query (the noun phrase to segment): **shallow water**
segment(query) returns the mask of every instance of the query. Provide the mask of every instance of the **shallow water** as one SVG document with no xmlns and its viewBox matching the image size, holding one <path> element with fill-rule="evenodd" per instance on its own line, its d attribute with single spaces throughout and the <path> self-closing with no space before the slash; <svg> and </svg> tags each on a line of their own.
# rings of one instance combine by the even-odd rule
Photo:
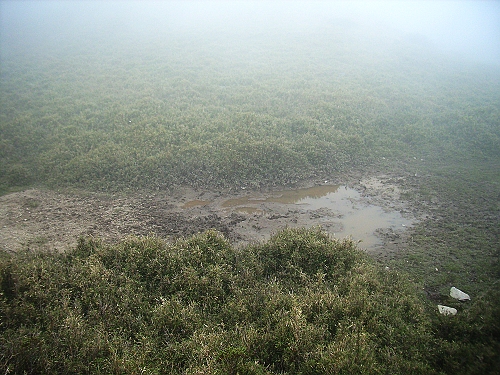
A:
<svg viewBox="0 0 500 375">
<path fill-rule="evenodd" d="M 340 187 L 336 185 L 321 185 L 315 187 L 293 190 L 287 190 L 273 193 L 272 196 L 266 198 L 262 197 L 249 196 L 231 199 L 227 200 L 222 203 L 222 207 L 228 208 L 229 207 L 234 207 L 243 205 L 256 204 L 267 202 L 271 202 L 285 204 L 296 204 L 300 201 L 307 198 L 314 199 L 318 199 L 330 193 L 336 192 Z"/>
<path fill-rule="evenodd" d="M 210 204 L 210 201 L 202 200 L 193 200 L 187 202 L 181 207 L 184 208 L 184 209 L 196 207 L 203 206 Z"/>
<path fill-rule="evenodd" d="M 355 240 L 361 240 L 361 247 L 374 247 L 382 242 L 374 233 L 379 228 L 385 229 L 389 228 L 396 229 L 409 226 L 413 223 L 398 212 L 387 212 L 381 207 L 375 205 L 367 204 L 358 191 L 345 186 L 323 185 L 310 188 L 278 192 L 267 198 L 245 197 L 224 202 L 224 207 L 265 203 L 269 202 L 297 206 L 302 210 L 313 211 L 321 209 L 328 213 L 318 217 L 318 224 L 334 221 L 340 222 L 342 230 L 334 232 L 337 237 L 351 236 Z"/>
<path fill-rule="evenodd" d="M 375 235 L 376 229 L 403 229 L 413 223 L 396 211 L 388 212 L 379 206 L 368 204 L 367 199 L 357 191 L 346 186 L 332 185 L 322 185 L 310 188 L 275 192 L 268 196 L 260 196 L 256 195 L 230 199 L 223 202 L 221 207 L 252 215 L 253 214 L 261 215 L 267 212 L 284 208 L 294 211 L 299 211 L 299 215 L 309 215 L 314 218 L 315 223 L 328 228 L 337 237 L 351 236 L 354 241 L 361 240 L 360 247 L 369 248 L 381 244 L 381 240 Z M 186 202 L 185 207 L 191 207 L 197 205 L 193 202 Z"/>
</svg>

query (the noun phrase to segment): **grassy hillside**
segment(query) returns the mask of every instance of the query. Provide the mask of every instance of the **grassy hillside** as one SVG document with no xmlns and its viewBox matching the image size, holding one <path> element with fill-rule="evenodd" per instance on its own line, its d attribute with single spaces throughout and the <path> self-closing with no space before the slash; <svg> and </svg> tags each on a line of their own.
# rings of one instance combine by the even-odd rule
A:
<svg viewBox="0 0 500 375">
<path fill-rule="evenodd" d="M 473 306 L 459 305 L 460 315 L 455 317 L 440 317 L 434 307 L 424 305 L 415 286 L 397 272 L 376 267 L 350 240 L 332 240 L 319 230 L 286 230 L 275 235 L 268 243 L 235 251 L 221 235 L 211 231 L 170 245 L 157 238 L 130 238 L 112 247 L 93 240 L 82 240 L 74 250 L 64 254 L 19 254 L 0 263 L 1 293 L 0 362 L 5 372 L 23 373 L 188 374 L 370 374 L 389 373 L 393 374 L 486 373 L 493 371 L 497 362 L 498 338 L 500 331 L 498 311 L 492 310 L 490 298 L 482 298 Z"/>
<path fill-rule="evenodd" d="M 279 33 L 268 35 L 227 35 L 218 33 L 143 40 L 139 38 L 99 44 L 82 41 L 76 45 L 47 46 L 47 50 L 17 50 L 2 61 L 0 106 L 1 110 L 0 182 L 4 190 L 19 185 L 76 186 L 91 189 L 118 190 L 144 188 L 167 188 L 177 184 L 196 186 L 256 186 L 291 183 L 301 179 L 334 173 L 375 163 L 383 157 L 392 158 L 395 164 L 411 157 L 440 158 L 461 155 L 480 157 L 497 157 L 500 146 L 499 122 L 500 82 L 498 73 L 491 69 L 457 64 L 422 46 L 384 35 L 371 39 L 350 31 L 332 28 L 309 34 Z"/>
<path fill-rule="evenodd" d="M 3 253 L 0 268 L 0 367 L 19 373 L 236 373 L 245 374 L 404 373 L 495 373 L 500 340 L 499 257 L 500 74 L 494 67 L 474 65 L 444 56 L 423 43 L 383 33 L 371 37 L 355 27 L 331 26 L 314 31 L 231 34 L 217 32 L 150 35 L 132 34 L 67 38 L 63 32 L 57 40 L 42 38 L 32 45 L 3 45 L 0 69 L 0 189 L 2 193 L 31 186 L 113 192 L 165 189 L 180 185 L 213 189 L 244 186 L 256 188 L 364 171 L 404 174 L 408 186 L 404 197 L 413 207 L 430 215 L 413 229 L 411 243 L 389 262 L 389 272 L 362 255 L 352 243 L 332 241 L 319 231 L 284 231 L 263 245 L 236 250 L 214 231 L 170 245 L 157 238 L 129 239 L 112 246 L 88 239 L 67 254 Z M 445 297 L 453 284 L 472 294 L 471 304 L 457 304 Z M 459 308 L 459 316 L 443 317 L 436 314 L 437 301 Z"/>
</svg>

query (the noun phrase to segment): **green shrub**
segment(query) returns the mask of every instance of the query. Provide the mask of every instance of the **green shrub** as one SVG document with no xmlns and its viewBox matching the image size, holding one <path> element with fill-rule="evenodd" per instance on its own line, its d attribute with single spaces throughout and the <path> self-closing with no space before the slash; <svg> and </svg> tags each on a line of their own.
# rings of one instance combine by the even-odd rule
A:
<svg viewBox="0 0 500 375">
<path fill-rule="evenodd" d="M 274 235 L 268 243 L 235 249 L 217 232 L 211 231 L 169 244 L 155 237 L 129 238 L 115 245 L 106 245 L 96 239 L 81 239 L 75 249 L 64 254 L 25 252 L 1 259 L 0 335 L 1 363 L 5 372 L 24 373 L 152 373 L 274 374 L 411 373 L 432 374 L 442 367 L 435 359 L 436 341 L 429 316 L 413 285 L 396 272 L 378 269 L 350 240 L 335 241 L 318 229 L 287 229 Z M 462 353 L 449 347 L 436 354 L 440 356 Z"/>
</svg>

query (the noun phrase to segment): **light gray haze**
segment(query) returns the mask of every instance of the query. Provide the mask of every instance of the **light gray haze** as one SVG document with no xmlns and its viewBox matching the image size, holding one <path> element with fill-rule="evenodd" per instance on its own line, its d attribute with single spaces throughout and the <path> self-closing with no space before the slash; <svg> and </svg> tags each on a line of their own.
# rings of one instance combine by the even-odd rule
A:
<svg viewBox="0 0 500 375">
<path fill-rule="evenodd" d="M 340 19 L 360 25 L 374 34 L 383 29 L 430 44 L 436 49 L 446 53 L 450 52 L 477 62 L 500 63 L 500 1 L 289 1 L 205 1 L 1 1 L 1 55 L 20 48 L 37 48 L 42 41 L 44 46 L 56 45 L 71 42 L 78 43 L 80 38 L 91 39 L 96 43 L 117 38 L 143 37 L 147 41 L 148 36 L 175 33 L 192 33 L 212 31 L 224 31 L 234 33 L 263 33 L 273 30 L 316 30 Z"/>
</svg>

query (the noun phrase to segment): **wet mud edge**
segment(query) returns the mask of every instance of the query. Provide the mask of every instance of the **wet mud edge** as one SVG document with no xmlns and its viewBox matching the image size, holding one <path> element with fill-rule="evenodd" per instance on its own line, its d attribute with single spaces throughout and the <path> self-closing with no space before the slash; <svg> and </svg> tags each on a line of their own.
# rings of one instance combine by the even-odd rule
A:
<svg viewBox="0 0 500 375">
<path fill-rule="evenodd" d="M 215 229 L 223 233 L 230 242 L 238 246 L 267 240 L 269 236 L 285 227 L 311 227 L 320 224 L 317 219 L 321 213 L 275 207 L 272 211 L 247 214 L 224 208 L 222 203 L 227 200 L 255 193 L 245 189 L 221 191 L 197 190 L 189 188 L 178 188 L 172 192 L 139 193 L 127 196 L 109 195 L 90 193 L 60 192 L 38 189 L 31 189 L 0 196 L 0 247 L 7 252 L 15 252 L 23 248 L 41 249 L 63 251 L 76 245 L 78 238 L 82 236 L 98 237 L 109 243 L 116 242 L 130 235 L 153 235 L 173 241 L 178 238 L 192 235 L 210 229 Z M 366 203 L 380 206 L 388 211 L 397 211 L 407 218 L 414 220 L 424 220 L 427 215 L 421 208 L 414 207 L 402 199 L 402 193 L 416 187 L 410 176 L 379 174 L 368 177 L 352 175 L 330 180 L 307 181 L 292 187 L 281 187 L 275 190 L 304 188 L 321 184 L 346 185 L 359 191 Z M 366 250 L 377 258 L 389 258 L 407 246 L 411 238 L 411 228 L 403 230 L 381 229 L 377 234 L 381 240 L 381 246 Z M 197 200 L 207 201 L 211 204 L 183 208 L 184 204 Z M 272 195 L 274 189 L 257 192 L 264 196 Z"/>
</svg>

